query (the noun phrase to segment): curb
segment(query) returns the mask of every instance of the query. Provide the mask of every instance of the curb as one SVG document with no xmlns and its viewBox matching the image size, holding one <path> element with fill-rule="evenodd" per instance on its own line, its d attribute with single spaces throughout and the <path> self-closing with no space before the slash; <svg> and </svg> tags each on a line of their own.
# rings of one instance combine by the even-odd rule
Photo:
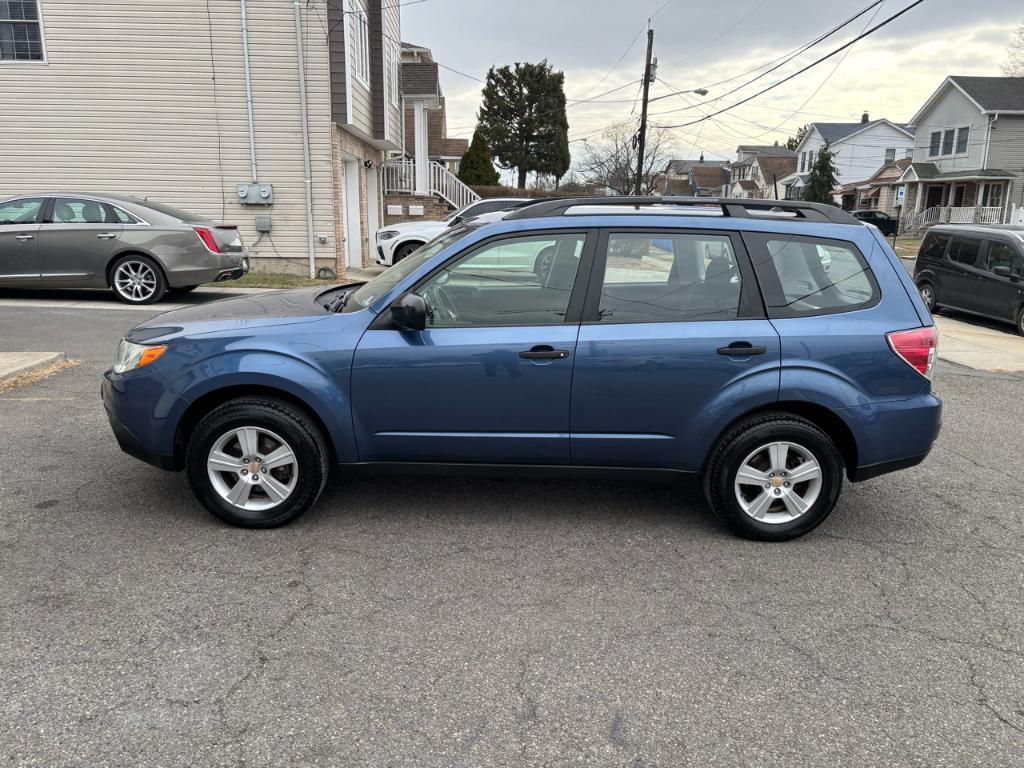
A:
<svg viewBox="0 0 1024 768">
<path fill-rule="evenodd" d="M 49 352 L 43 353 L 10 353 L 0 352 L 0 383 L 24 374 L 32 372 L 66 360 L 66 354 Z"/>
</svg>

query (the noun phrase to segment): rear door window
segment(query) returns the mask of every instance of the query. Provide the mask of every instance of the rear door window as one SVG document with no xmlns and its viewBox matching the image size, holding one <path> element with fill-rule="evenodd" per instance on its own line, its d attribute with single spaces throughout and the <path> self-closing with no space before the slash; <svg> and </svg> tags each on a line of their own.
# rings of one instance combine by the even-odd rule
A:
<svg viewBox="0 0 1024 768">
<path fill-rule="evenodd" d="M 57 198 L 54 203 L 53 213 L 50 217 L 50 221 L 55 224 L 98 224 L 115 222 L 116 218 L 111 207 L 97 201 L 68 198 Z"/>
<path fill-rule="evenodd" d="M 949 254 L 952 261 L 968 266 L 975 266 L 977 263 L 982 241 L 977 239 L 969 238 L 954 237 L 951 242 Z"/>
<path fill-rule="evenodd" d="M 597 265 L 600 289 L 595 294 L 596 308 L 587 310 L 587 316 L 601 323 L 672 322 L 708 320 L 728 320 L 751 315 L 751 309 L 744 306 L 744 280 L 732 239 L 729 235 L 714 233 L 659 233 L 613 232 L 608 234 L 605 250 Z"/>
<path fill-rule="evenodd" d="M 818 315 L 857 310 L 875 305 L 880 297 L 878 286 L 863 256 L 853 243 L 800 236 L 764 235 L 745 235 L 762 289 L 769 317 L 778 318 Z"/>
</svg>

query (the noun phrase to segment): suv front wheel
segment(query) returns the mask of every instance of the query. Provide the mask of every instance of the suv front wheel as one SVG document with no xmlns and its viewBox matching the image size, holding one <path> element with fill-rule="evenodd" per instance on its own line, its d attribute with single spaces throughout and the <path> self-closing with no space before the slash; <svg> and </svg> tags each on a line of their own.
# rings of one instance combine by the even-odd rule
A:
<svg viewBox="0 0 1024 768">
<path fill-rule="evenodd" d="M 200 421 L 188 443 L 186 465 L 189 480 L 196 497 L 210 512 L 228 523 L 249 528 L 270 528 L 290 522 L 307 510 L 320 495 L 328 475 L 328 449 L 319 428 L 303 411 L 286 402 L 265 397 L 249 397 L 232 400 L 216 408 Z"/>
<path fill-rule="evenodd" d="M 814 424 L 798 416 L 782 413 L 768 413 L 752 417 L 739 423 L 720 440 L 707 467 L 704 484 L 707 501 L 720 520 L 738 534 L 747 538 L 769 541 L 782 541 L 802 536 L 820 524 L 834 508 L 841 490 L 843 465 L 840 453 L 833 441 Z"/>
</svg>

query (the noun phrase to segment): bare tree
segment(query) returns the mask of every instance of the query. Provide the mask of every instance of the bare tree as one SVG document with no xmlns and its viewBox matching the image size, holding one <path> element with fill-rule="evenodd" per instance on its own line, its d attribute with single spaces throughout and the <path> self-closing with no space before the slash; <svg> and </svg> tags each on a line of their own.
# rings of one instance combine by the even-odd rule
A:
<svg viewBox="0 0 1024 768">
<path fill-rule="evenodd" d="M 1007 52 L 1006 59 L 1002 67 L 1004 74 L 1011 77 L 1024 77 L 1024 23 L 1017 26 L 1013 35 L 1007 47 Z"/>
<path fill-rule="evenodd" d="M 589 182 L 605 186 L 622 195 L 631 195 L 635 188 L 638 159 L 638 152 L 633 140 L 634 133 L 629 126 L 616 126 L 607 130 L 600 140 L 588 143 L 585 155 L 577 167 Z M 666 130 L 649 126 L 647 131 L 644 165 L 641 182 L 642 194 L 651 194 L 657 178 L 663 170 L 671 157 L 671 138 Z"/>
</svg>

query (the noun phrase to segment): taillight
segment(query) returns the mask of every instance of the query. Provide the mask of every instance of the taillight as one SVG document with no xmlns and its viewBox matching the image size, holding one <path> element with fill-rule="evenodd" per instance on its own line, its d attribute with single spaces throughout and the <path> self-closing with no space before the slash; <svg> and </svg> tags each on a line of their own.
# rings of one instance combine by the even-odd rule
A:
<svg viewBox="0 0 1024 768">
<path fill-rule="evenodd" d="M 192 227 L 206 248 L 213 253 L 223 253 L 213 234 L 209 228 L 196 226 L 197 227 Z"/>
<path fill-rule="evenodd" d="M 929 326 L 911 330 L 892 332 L 886 335 L 889 345 L 896 354 L 909 365 L 930 380 L 937 349 L 938 336 L 935 326 Z"/>
</svg>

